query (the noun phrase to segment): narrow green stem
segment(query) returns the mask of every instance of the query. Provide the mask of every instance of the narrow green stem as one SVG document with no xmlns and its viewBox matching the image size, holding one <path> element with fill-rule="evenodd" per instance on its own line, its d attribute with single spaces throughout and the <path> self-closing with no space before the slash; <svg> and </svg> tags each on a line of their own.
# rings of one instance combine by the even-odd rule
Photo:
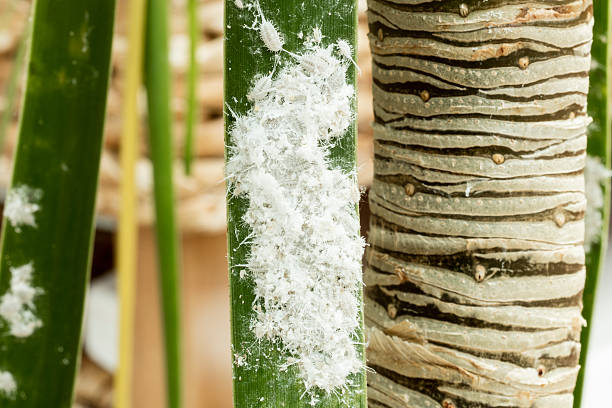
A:
<svg viewBox="0 0 612 408">
<path fill-rule="evenodd" d="M 181 390 L 180 314 L 179 244 L 175 216 L 172 168 L 173 158 L 172 149 L 170 99 L 170 73 L 168 59 L 168 29 L 167 2 L 163 0 L 150 0 L 147 4 L 145 82 L 147 90 L 150 151 L 153 165 L 156 223 L 160 284 L 163 314 L 165 347 L 168 406 L 172 408 L 178 408 L 182 405 Z"/>
</svg>

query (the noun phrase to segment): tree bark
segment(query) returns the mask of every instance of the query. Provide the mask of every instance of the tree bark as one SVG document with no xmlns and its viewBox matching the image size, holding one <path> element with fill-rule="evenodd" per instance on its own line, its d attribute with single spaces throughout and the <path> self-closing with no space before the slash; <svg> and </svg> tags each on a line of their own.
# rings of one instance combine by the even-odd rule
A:
<svg viewBox="0 0 612 408">
<path fill-rule="evenodd" d="M 583 242 L 585 201 L 583 171 L 589 118 L 586 113 L 593 17 L 591 0 L 507 1 L 369 0 L 370 42 L 373 54 L 375 133 L 375 177 L 370 194 L 371 222 L 367 254 L 365 316 L 369 334 L 368 364 L 375 372 L 368 376 L 370 407 L 538 407 L 571 408 L 580 352 L 581 300 L 585 276 Z"/>
</svg>

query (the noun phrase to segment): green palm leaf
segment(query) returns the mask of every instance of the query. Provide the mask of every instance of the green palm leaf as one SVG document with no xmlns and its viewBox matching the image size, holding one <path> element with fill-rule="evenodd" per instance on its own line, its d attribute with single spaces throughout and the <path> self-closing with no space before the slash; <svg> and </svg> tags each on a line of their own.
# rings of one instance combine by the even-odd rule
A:
<svg viewBox="0 0 612 408">
<path fill-rule="evenodd" d="M 81 328 L 86 287 L 90 268 L 94 212 L 104 119 L 114 13 L 114 1 L 74 0 L 36 0 L 33 7 L 33 28 L 27 68 L 27 82 L 11 187 L 7 195 L 0 258 L 0 287 L 3 323 L 0 339 L 0 368 L 4 392 L 0 394 L 0 406 L 5 407 L 71 407 L 75 373 L 78 367 Z"/>
</svg>

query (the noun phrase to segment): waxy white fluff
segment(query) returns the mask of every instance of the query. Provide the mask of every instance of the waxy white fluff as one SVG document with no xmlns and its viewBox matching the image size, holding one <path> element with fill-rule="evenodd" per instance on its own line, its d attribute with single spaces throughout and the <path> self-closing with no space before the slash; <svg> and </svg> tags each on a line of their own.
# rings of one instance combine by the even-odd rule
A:
<svg viewBox="0 0 612 408">
<path fill-rule="evenodd" d="M 360 320 L 361 261 L 364 243 L 359 234 L 359 222 L 356 212 L 359 196 L 355 172 L 348 173 L 330 163 L 329 150 L 348 130 L 354 118 L 354 87 L 346 82 L 348 62 L 334 53 L 337 47 L 333 44 L 325 48 L 318 43 L 308 42 L 303 53 L 279 69 L 276 75 L 258 77 L 249 98 L 255 104 L 245 116 L 238 117 L 231 131 L 232 145 L 226 170 L 233 194 L 248 196 L 249 206 L 242 220 L 253 230 L 248 240 L 252 248 L 246 267 L 247 273 L 233 272 L 253 280 L 255 288 L 254 318 L 251 325 L 256 337 L 277 343 L 289 357 L 285 366 L 296 365 L 307 390 L 322 390 L 330 392 L 347 387 L 349 375 L 362 371 L 363 364 L 355 346 Z"/>
<path fill-rule="evenodd" d="M 35 330 L 43 325 L 35 314 L 34 298 L 42 291 L 40 289 L 33 287 L 31 282 L 34 269 L 32 263 L 28 263 L 19 267 L 10 268 L 11 276 L 10 287 L 0 300 L 0 315 L 9 325 L 9 331 L 12 336 L 23 338 L 32 335 Z"/>
<path fill-rule="evenodd" d="M 16 232 L 21 232 L 21 227 L 26 225 L 32 227 L 36 227 L 35 213 L 39 211 L 40 207 L 38 203 L 42 196 L 42 191 L 38 189 L 34 189 L 26 185 L 21 185 L 11 188 L 8 192 L 5 203 L 4 215 Z"/>
<path fill-rule="evenodd" d="M 13 397 L 17 389 L 17 386 L 13 376 L 10 372 L 4 371 L 0 371 L 0 395 L 7 397 Z"/>
</svg>

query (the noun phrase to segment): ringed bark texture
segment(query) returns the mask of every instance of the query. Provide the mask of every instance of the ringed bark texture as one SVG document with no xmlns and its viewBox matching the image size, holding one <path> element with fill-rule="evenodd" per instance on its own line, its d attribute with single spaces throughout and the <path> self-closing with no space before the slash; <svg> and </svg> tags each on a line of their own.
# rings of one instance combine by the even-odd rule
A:
<svg viewBox="0 0 612 408">
<path fill-rule="evenodd" d="M 572 407 L 580 351 L 581 299 L 585 277 L 583 242 L 585 201 L 583 171 L 589 118 L 586 112 L 593 21 L 592 0 L 488 0 L 474 1 L 434 0 L 369 0 L 370 43 L 373 54 L 375 133 L 375 179 L 370 193 L 371 221 L 366 271 L 366 323 L 369 327 L 368 364 L 375 372 L 368 376 L 370 407 L 400 408 Z"/>
</svg>

